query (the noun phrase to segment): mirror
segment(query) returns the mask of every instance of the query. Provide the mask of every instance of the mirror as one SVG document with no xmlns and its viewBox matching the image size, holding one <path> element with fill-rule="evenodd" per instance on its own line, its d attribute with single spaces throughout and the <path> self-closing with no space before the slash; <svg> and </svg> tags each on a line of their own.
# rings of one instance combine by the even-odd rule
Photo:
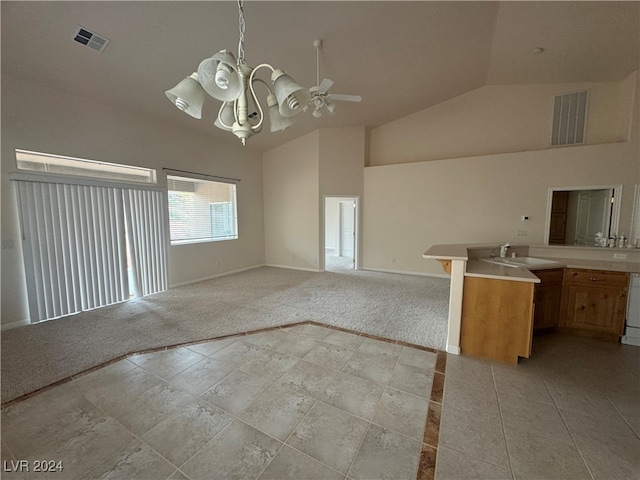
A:
<svg viewBox="0 0 640 480">
<path fill-rule="evenodd" d="M 554 187 L 550 189 L 547 214 L 546 243 L 550 245 L 566 245 L 599 247 L 606 246 L 608 237 L 622 232 L 618 232 L 619 207 L 621 192 L 621 185 L 607 185 L 603 186 L 571 187 Z M 597 239 L 600 232 L 602 240 Z"/>
</svg>

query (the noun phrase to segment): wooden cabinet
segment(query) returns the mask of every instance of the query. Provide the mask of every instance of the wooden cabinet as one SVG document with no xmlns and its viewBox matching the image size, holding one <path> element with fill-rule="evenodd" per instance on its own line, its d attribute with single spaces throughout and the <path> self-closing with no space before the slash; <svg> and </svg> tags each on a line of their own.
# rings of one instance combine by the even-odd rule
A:
<svg viewBox="0 0 640 480">
<path fill-rule="evenodd" d="M 566 269 L 564 277 L 561 318 L 561 327 L 580 333 L 616 341 L 623 334 L 627 297 L 629 274 L 621 272 L 601 271 L 579 269 Z"/>
<path fill-rule="evenodd" d="M 563 278 L 564 268 L 559 269 L 539 270 L 533 272 L 542 282 L 534 286 L 534 303 L 535 307 L 534 314 L 534 329 L 544 329 L 558 327 L 559 323 L 561 304 Z"/>
<path fill-rule="evenodd" d="M 461 322 L 460 345 L 462 353 L 480 356 L 514 364 L 518 362 L 518 356 L 529 357 L 531 352 L 534 284 L 529 282 L 470 277 L 464 277 L 464 284 Z"/>
</svg>

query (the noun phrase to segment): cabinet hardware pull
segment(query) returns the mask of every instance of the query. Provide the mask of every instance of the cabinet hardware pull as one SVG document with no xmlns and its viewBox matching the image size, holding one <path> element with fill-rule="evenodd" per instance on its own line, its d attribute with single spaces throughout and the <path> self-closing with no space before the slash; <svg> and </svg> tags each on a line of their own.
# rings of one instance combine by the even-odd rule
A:
<svg viewBox="0 0 640 480">
<path fill-rule="evenodd" d="M 590 280 L 595 282 L 596 281 L 603 281 L 603 279 L 599 279 L 594 277 L 591 277 Z"/>
</svg>

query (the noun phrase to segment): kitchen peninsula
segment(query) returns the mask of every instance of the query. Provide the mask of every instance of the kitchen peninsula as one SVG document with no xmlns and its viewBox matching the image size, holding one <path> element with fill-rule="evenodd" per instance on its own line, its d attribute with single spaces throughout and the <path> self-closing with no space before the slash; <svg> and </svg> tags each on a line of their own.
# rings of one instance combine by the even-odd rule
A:
<svg viewBox="0 0 640 480">
<path fill-rule="evenodd" d="M 640 270 L 637 262 L 616 262 L 563 258 L 531 258 L 528 245 L 513 245 L 505 258 L 493 258 L 498 252 L 496 245 L 449 244 L 432 246 L 423 254 L 424 258 L 438 260 L 445 271 L 451 275 L 447 340 L 446 351 L 453 354 L 464 353 L 516 364 L 519 357 L 530 357 L 535 312 L 537 317 L 544 313 L 546 317 L 555 316 L 550 325 L 574 333 L 585 333 L 617 340 L 623 331 L 629 273 Z M 594 296 L 588 298 L 573 294 L 570 286 L 577 278 L 590 282 Z M 548 286 L 544 283 L 549 277 L 554 281 Z M 563 285 L 568 294 L 563 296 Z M 531 247 L 538 251 L 541 247 Z"/>
</svg>

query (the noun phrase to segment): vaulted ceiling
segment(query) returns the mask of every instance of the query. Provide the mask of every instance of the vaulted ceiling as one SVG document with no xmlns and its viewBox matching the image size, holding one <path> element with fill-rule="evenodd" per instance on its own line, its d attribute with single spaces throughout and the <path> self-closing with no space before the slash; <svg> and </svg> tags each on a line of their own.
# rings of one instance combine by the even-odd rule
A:
<svg viewBox="0 0 640 480">
<path fill-rule="evenodd" d="M 335 115 L 314 119 L 308 112 L 286 131 L 272 134 L 266 131 L 248 140 L 249 146 L 263 151 L 319 128 L 359 125 L 375 127 L 488 84 L 566 83 L 618 81 L 640 67 L 640 2 L 530 2 L 348 1 L 320 2 L 294 1 L 246 1 L 244 7 L 246 22 L 245 58 L 251 66 L 266 62 L 283 69 L 308 88 L 316 84 L 316 52 L 312 42 L 318 38 L 324 41 L 320 62 L 320 75 L 335 80 L 331 93 L 361 94 L 362 103 L 338 102 Z M 220 103 L 212 98 L 206 98 L 201 121 L 191 118 L 173 107 L 163 93 L 195 70 L 201 60 L 224 48 L 236 53 L 238 42 L 238 14 L 236 1 L 47 2 L 2 1 L 2 75 L 7 74 L 187 128 L 196 129 L 217 138 L 238 142 L 231 134 L 212 126 Z M 78 24 L 112 40 L 102 54 L 72 41 Z M 532 53 L 538 46 L 545 50 L 541 55 Z"/>
</svg>

